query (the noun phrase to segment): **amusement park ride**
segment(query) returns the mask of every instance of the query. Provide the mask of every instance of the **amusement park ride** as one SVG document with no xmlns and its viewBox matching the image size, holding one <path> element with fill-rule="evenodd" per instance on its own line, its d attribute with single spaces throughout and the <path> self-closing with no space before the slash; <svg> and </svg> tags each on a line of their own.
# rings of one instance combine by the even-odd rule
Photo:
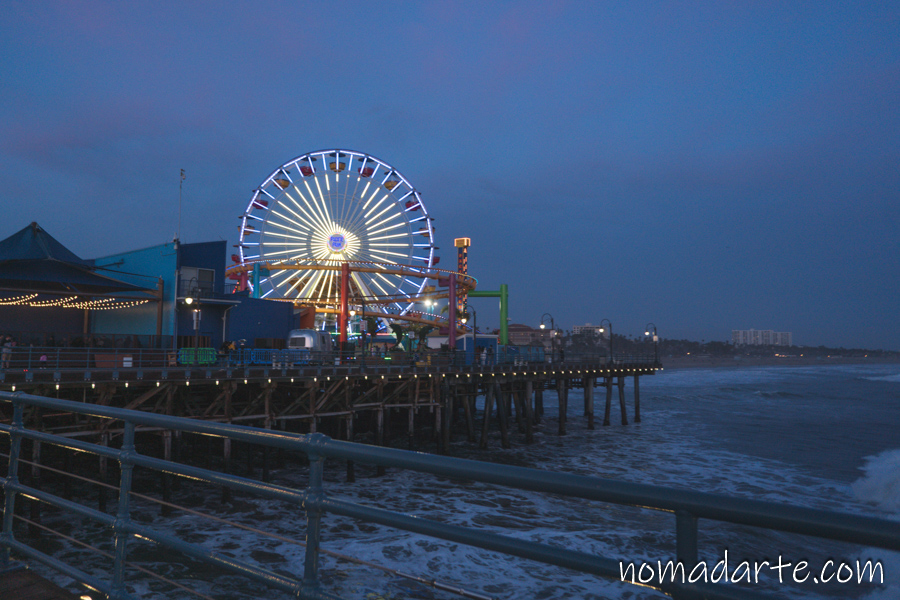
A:
<svg viewBox="0 0 900 600">
<path fill-rule="evenodd" d="M 475 290 L 477 280 L 467 274 L 466 246 L 457 240 L 459 271 L 435 269 L 439 259 L 435 254 L 433 221 L 414 186 L 394 167 L 370 155 L 348 150 L 324 150 L 305 154 L 279 166 L 257 187 L 240 219 L 240 239 L 227 276 L 238 281 L 238 290 L 249 290 L 253 297 L 290 302 L 315 314 L 316 329 L 336 320 L 342 343 L 346 338 L 351 308 L 364 319 L 376 318 L 382 331 L 397 321 L 448 328 L 450 345 L 455 346 L 455 336 L 467 330 L 457 317 L 465 308 L 465 298 Z M 458 311 L 449 310 L 447 316 L 416 310 L 416 303 L 447 298 L 450 306 L 458 305 Z M 505 343 L 506 318 L 501 318 L 501 343 Z M 505 292 L 501 297 L 502 310 L 506 308 Z"/>
</svg>

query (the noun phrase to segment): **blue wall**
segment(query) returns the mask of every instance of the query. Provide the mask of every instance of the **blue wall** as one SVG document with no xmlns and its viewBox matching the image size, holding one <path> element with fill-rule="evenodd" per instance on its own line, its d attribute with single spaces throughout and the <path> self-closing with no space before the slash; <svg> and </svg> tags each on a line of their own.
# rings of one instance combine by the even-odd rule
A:
<svg viewBox="0 0 900 600">
<path fill-rule="evenodd" d="M 246 293 L 224 295 L 226 259 L 226 241 L 216 241 L 191 244 L 180 244 L 178 249 L 171 243 L 95 259 L 95 265 L 106 267 L 115 271 L 100 271 L 118 279 L 146 287 L 155 288 L 159 277 L 163 279 L 164 293 L 162 335 L 186 338 L 194 335 L 192 308 L 176 301 L 176 268 L 194 267 L 215 270 L 214 295 L 210 298 L 200 298 L 201 317 L 199 335 L 208 337 L 212 347 L 218 347 L 225 340 L 245 339 L 250 346 L 258 338 L 286 339 L 288 332 L 297 327 L 292 303 L 250 298 Z M 138 307 L 113 311 L 93 311 L 92 316 L 92 334 L 156 334 L 156 302 L 151 302 Z M 230 300 L 240 301 L 231 305 Z"/>
<path fill-rule="evenodd" d="M 220 295 L 224 292 L 226 241 L 216 241 L 190 244 L 181 244 L 178 268 L 187 267 L 195 267 L 215 270 L 215 283 L 214 292 Z"/>
<path fill-rule="evenodd" d="M 291 329 L 297 328 L 297 320 L 294 315 L 293 305 L 289 302 L 282 302 L 270 300 L 251 298 L 245 292 L 231 295 L 241 300 L 241 304 L 237 306 L 228 313 L 228 341 L 235 341 L 244 338 L 249 346 L 257 338 L 272 338 L 286 340 L 287 336 Z"/>
<path fill-rule="evenodd" d="M 94 259 L 94 264 L 99 267 L 106 267 L 112 271 L 97 271 L 120 280 L 153 289 L 157 287 L 158 278 L 163 278 L 164 296 L 162 324 L 162 335 L 172 335 L 174 330 L 174 315 L 173 310 L 175 287 L 176 251 L 173 242 L 138 250 Z M 126 333 L 155 335 L 157 324 L 157 302 L 149 302 L 138 307 L 111 311 L 92 311 L 92 332 L 100 334 Z"/>
</svg>

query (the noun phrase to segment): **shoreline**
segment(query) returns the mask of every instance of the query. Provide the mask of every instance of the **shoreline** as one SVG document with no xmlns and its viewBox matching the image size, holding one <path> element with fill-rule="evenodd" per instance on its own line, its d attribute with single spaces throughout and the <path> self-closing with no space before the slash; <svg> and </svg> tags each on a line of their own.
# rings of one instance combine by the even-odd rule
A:
<svg viewBox="0 0 900 600">
<path fill-rule="evenodd" d="M 893 364 L 900 367 L 900 358 L 884 357 L 749 357 L 745 356 L 735 357 L 702 357 L 680 356 L 678 357 L 661 357 L 660 361 L 664 370 L 672 370 L 696 368 L 735 368 L 785 366 L 819 366 L 872 364 L 871 365 Z"/>
</svg>

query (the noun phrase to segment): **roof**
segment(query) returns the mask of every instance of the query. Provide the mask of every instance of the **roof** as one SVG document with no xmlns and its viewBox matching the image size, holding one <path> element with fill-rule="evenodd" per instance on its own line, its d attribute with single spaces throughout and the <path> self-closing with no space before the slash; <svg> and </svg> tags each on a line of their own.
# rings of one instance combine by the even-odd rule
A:
<svg viewBox="0 0 900 600">
<path fill-rule="evenodd" d="M 0 290 L 26 291 L 56 294 L 103 294 L 150 291 L 148 289 L 95 273 L 92 265 L 76 255 L 43 230 L 37 223 L 33 223 L 0 242 Z"/>
<path fill-rule="evenodd" d="M 89 268 L 90 264 L 73 253 L 42 229 L 35 221 L 31 224 L 4 240 L 0 241 L 0 262 L 12 260 L 53 260 Z"/>
</svg>

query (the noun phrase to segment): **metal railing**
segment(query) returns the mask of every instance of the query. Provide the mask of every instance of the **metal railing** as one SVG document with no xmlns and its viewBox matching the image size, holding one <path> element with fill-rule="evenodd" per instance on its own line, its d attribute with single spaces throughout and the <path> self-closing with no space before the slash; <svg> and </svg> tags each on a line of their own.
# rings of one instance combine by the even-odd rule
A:
<svg viewBox="0 0 900 600">
<path fill-rule="evenodd" d="M 114 600 L 126 600 L 134 597 L 127 592 L 125 576 L 130 540 L 141 538 L 304 599 L 335 599 L 321 588 L 319 576 L 321 521 L 327 512 L 612 579 L 623 580 L 620 561 L 473 528 L 448 524 L 348 501 L 327 494 L 323 487 L 324 459 L 331 458 L 415 471 L 460 480 L 475 481 L 518 489 L 675 513 L 677 559 L 690 566 L 698 561 L 698 518 L 741 524 L 900 551 L 900 522 L 706 493 L 437 456 L 333 440 L 321 434 L 294 434 L 220 423 L 214 423 L 15 393 L 0 392 L 0 408 L 13 408 L 12 422 L 0 424 L 0 431 L 10 436 L 8 475 L 1 483 L 4 495 L 2 531 L 0 535 L 0 571 L 11 562 L 10 552 L 41 562 Z M 306 520 L 306 545 L 303 572 L 288 576 L 222 554 L 137 522 L 129 516 L 134 466 L 172 474 L 274 500 L 283 500 L 303 509 Z M 196 433 L 306 454 L 309 459 L 308 488 L 294 489 L 140 454 L 135 447 L 135 432 L 139 428 Z M 65 449 L 96 455 L 120 463 L 117 512 L 113 516 L 19 482 L 22 440 L 55 445 Z M 111 572 L 104 578 L 61 561 L 16 538 L 14 528 L 16 501 L 21 495 L 107 526 L 113 532 L 115 553 Z M 123 421 L 123 444 L 118 450 L 25 427 L 25 409 L 44 409 Z M 746 600 L 769 597 L 735 585 L 674 582 L 654 586 L 677 599 L 696 598 Z"/>
<path fill-rule="evenodd" d="M 474 354 L 472 350 L 446 351 L 437 350 L 399 351 L 367 350 L 364 355 L 360 347 L 344 351 L 311 351 L 307 349 L 282 349 L 240 348 L 226 352 L 210 348 L 180 348 L 177 352 L 169 349 L 125 348 L 65 348 L 59 347 L 19 346 L 11 350 L 6 361 L 0 364 L 0 381 L 4 381 L 6 373 L 18 371 L 76 371 L 96 369 L 120 370 L 125 369 L 155 369 L 180 366 L 225 367 L 248 366 L 267 366 L 275 368 L 290 368 L 314 365 L 381 366 L 387 365 L 479 367 L 552 363 L 556 364 L 643 365 L 656 363 L 653 355 L 636 355 L 616 354 L 611 362 L 606 354 L 586 353 L 570 353 L 554 356 L 537 347 L 501 347 L 495 352 Z"/>
<path fill-rule="evenodd" d="M 80 348 L 40 347 L 13 347 L 3 362 L 1 372 L 48 370 L 61 371 L 91 369 L 117 369 L 162 367 L 177 364 L 177 353 L 170 350 L 138 348 Z"/>
<path fill-rule="evenodd" d="M 90 348 L 111 350 L 115 348 L 122 350 L 137 349 L 165 349 L 172 348 L 172 335 L 164 335 L 117 333 L 89 334 L 79 333 L 56 334 L 23 330 L 6 330 L 1 333 L 12 337 L 16 342 L 16 350 L 26 349 L 31 346 L 45 349 L 68 348 L 75 349 Z"/>
</svg>

